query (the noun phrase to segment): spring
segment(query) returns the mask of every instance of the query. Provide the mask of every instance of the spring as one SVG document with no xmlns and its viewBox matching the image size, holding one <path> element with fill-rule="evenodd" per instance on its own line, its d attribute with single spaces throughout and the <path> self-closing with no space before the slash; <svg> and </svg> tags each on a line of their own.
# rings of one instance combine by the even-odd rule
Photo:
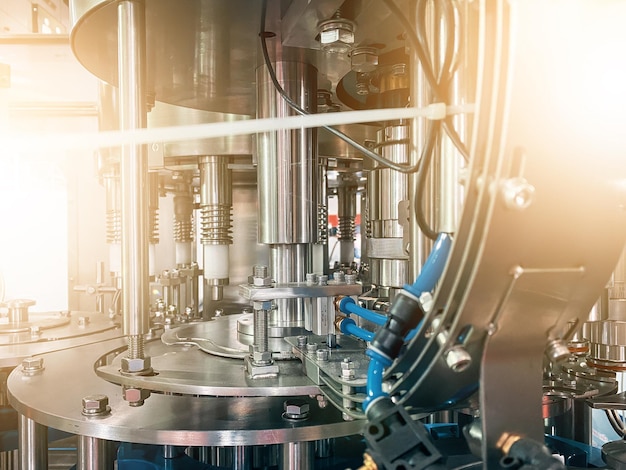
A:
<svg viewBox="0 0 626 470">
<path fill-rule="evenodd" d="M 232 244 L 232 221 L 231 206 L 221 205 L 207 205 L 201 207 L 201 214 L 200 218 L 201 228 L 201 238 L 202 244 Z"/>
<path fill-rule="evenodd" d="M 195 223 L 193 218 L 185 220 L 175 220 L 173 225 L 174 239 L 177 242 L 182 242 L 182 243 L 194 241 Z"/>
<path fill-rule="evenodd" d="M 159 216 L 158 209 L 153 209 L 150 211 L 149 226 L 149 244 L 159 244 Z"/>
<path fill-rule="evenodd" d="M 122 232 L 121 227 L 121 211 L 117 210 L 110 210 L 106 212 L 106 243 L 111 244 L 121 243 L 121 236 Z"/>
<path fill-rule="evenodd" d="M 355 222 L 353 217 L 346 216 L 348 217 L 339 217 L 338 238 L 339 240 L 350 241 L 355 241 Z"/>
<path fill-rule="evenodd" d="M 327 206 L 323 204 L 318 204 L 318 239 L 317 243 L 322 244 L 326 244 L 328 241 L 328 210 Z"/>
</svg>

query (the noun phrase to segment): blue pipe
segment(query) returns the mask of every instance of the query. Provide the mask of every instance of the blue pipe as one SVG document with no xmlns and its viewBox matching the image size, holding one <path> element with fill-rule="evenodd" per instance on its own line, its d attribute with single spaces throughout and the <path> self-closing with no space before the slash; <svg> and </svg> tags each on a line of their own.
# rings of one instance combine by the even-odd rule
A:
<svg viewBox="0 0 626 470">
<path fill-rule="evenodd" d="M 340 326 L 340 331 L 344 334 L 351 335 L 368 342 L 371 342 L 374 337 L 374 333 L 366 330 L 357 326 L 353 319 L 346 318 L 341 321 Z"/>
<path fill-rule="evenodd" d="M 404 286 L 405 290 L 418 298 L 425 292 L 431 292 L 440 278 L 444 269 L 448 258 L 452 243 L 451 235 L 446 233 L 440 233 L 435 242 L 434 246 L 414 284 Z M 370 362 L 368 370 L 366 390 L 367 396 L 362 408 L 366 410 L 370 403 L 376 399 L 385 395 L 382 389 L 383 376 L 385 368 L 391 365 L 391 361 L 372 350 L 368 349 L 366 353 L 370 358 Z M 408 334 L 404 340 L 410 340 L 416 334 L 420 327 L 419 325 Z"/>
<path fill-rule="evenodd" d="M 386 316 L 372 311 L 357 305 L 353 298 L 349 297 L 343 297 L 339 304 L 339 310 L 347 315 L 352 314 L 359 316 L 364 319 L 381 326 L 385 324 L 387 319 Z"/>
<path fill-rule="evenodd" d="M 413 285 L 404 286 L 405 290 L 418 297 L 425 292 L 431 292 L 440 278 L 444 269 L 448 258 L 452 243 L 452 238 L 450 234 L 446 233 L 440 233 L 436 240 L 432 250 L 423 266 L 421 271 Z"/>
<path fill-rule="evenodd" d="M 366 388 L 366 398 L 361 408 L 365 411 L 371 402 L 376 399 L 387 395 L 382 389 L 383 377 L 385 368 L 391 365 L 391 361 L 390 361 L 376 352 L 368 349 L 366 353 L 370 358 L 370 362 L 368 368 Z"/>
</svg>

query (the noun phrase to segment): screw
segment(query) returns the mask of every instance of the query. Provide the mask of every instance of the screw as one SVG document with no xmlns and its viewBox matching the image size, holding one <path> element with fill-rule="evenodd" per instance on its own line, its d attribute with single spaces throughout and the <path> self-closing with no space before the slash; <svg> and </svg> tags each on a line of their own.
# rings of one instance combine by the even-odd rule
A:
<svg viewBox="0 0 626 470">
<path fill-rule="evenodd" d="M 106 395 L 90 395 L 82 398 L 82 414 L 86 416 L 101 416 L 110 413 L 109 400 Z"/>
<path fill-rule="evenodd" d="M 445 357 L 446 363 L 451 370 L 455 372 L 463 372 L 471 365 L 472 359 L 471 355 L 461 346 L 454 346 L 445 353 Z"/>
</svg>

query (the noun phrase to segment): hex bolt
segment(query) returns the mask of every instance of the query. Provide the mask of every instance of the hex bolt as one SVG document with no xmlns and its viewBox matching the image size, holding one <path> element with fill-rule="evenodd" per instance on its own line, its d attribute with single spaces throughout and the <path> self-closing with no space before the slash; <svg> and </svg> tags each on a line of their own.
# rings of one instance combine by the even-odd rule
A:
<svg viewBox="0 0 626 470">
<path fill-rule="evenodd" d="M 150 395 L 150 390 L 141 389 L 136 387 L 128 387 L 124 386 L 122 390 L 123 399 L 128 402 L 130 406 L 134 407 L 138 407 L 143 405 L 145 401 Z"/>
<path fill-rule="evenodd" d="M 299 399 L 290 399 L 285 401 L 283 405 L 284 411 L 282 417 L 289 420 L 302 420 L 308 418 L 310 410 L 310 405 L 306 401 Z"/>
<path fill-rule="evenodd" d="M 309 343 L 306 345 L 306 349 L 308 353 L 312 353 L 316 352 L 318 347 L 317 343 Z"/>
<path fill-rule="evenodd" d="M 328 283 L 328 276 L 326 275 L 322 275 L 318 276 L 318 285 L 321 286 L 326 286 Z"/>
<path fill-rule="evenodd" d="M 317 395 L 316 398 L 318 403 L 318 407 L 321 409 L 322 409 L 326 408 L 328 404 L 328 400 L 326 396 L 324 395 Z"/>
<path fill-rule="evenodd" d="M 22 360 L 22 373 L 25 375 L 33 375 L 39 373 L 44 369 L 43 365 L 44 361 L 42 357 L 29 357 Z"/>
<path fill-rule="evenodd" d="M 355 366 L 353 361 L 349 358 L 344 358 L 341 364 L 341 377 L 345 380 L 355 380 Z"/>
<path fill-rule="evenodd" d="M 297 343 L 299 348 L 305 348 L 308 342 L 308 337 L 304 335 L 301 335 L 297 337 Z"/>
<path fill-rule="evenodd" d="M 461 346 L 457 345 L 449 349 L 445 354 L 445 359 L 446 363 L 451 370 L 455 372 L 459 373 L 464 371 L 471 365 L 472 359 L 471 355 Z"/>
<path fill-rule="evenodd" d="M 345 274 L 345 281 L 347 285 L 355 285 L 357 282 L 357 275 L 355 274 Z"/>
<path fill-rule="evenodd" d="M 502 185 L 502 194 L 506 207 L 513 210 L 523 210 L 530 206 L 536 188 L 528 182 L 524 177 L 514 177 L 506 180 Z"/>
<path fill-rule="evenodd" d="M 358 73 L 369 73 L 374 71 L 378 65 L 378 58 L 377 49 L 370 47 L 358 47 L 353 50 L 350 55 L 351 61 L 351 70 Z"/>
<path fill-rule="evenodd" d="M 109 400 L 106 395 L 96 394 L 98 395 L 91 395 L 87 396 L 82 399 L 82 414 L 86 416 L 102 416 L 110 413 Z"/>
<path fill-rule="evenodd" d="M 341 284 L 345 283 L 345 274 L 343 271 L 339 270 L 334 273 L 333 278 L 334 279 L 336 283 Z"/>
<path fill-rule="evenodd" d="M 315 285 L 317 281 L 317 275 L 314 273 L 307 273 L 306 276 L 306 284 L 309 285 Z"/>
<path fill-rule="evenodd" d="M 78 319 L 78 326 L 81 327 L 85 327 L 89 324 L 90 320 L 90 318 L 85 316 L 80 316 Z"/>
</svg>

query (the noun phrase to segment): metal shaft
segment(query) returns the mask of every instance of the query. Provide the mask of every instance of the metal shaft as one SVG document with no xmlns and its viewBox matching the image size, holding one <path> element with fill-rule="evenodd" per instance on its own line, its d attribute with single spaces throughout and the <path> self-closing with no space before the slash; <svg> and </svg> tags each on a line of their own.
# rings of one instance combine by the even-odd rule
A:
<svg viewBox="0 0 626 470">
<path fill-rule="evenodd" d="M 143 145 L 124 145 L 121 150 L 122 249 L 122 271 L 124 327 L 124 334 L 138 336 L 147 334 L 149 326 L 149 256 L 148 242 L 149 222 L 148 165 L 147 154 Z M 129 1 L 121 1 L 118 5 L 118 78 L 120 93 L 120 129 L 131 130 L 145 127 L 146 119 L 145 92 L 145 15 L 143 2 Z"/>
<path fill-rule="evenodd" d="M 314 468 L 314 459 L 315 455 L 313 442 L 289 442 L 282 445 L 281 462 L 280 460 L 279 470 L 309 470 Z"/>
<path fill-rule="evenodd" d="M 211 301 L 221 300 L 223 295 L 223 286 L 229 283 L 229 246 L 232 242 L 232 191 L 231 172 L 228 168 L 228 156 L 205 156 L 200 158 L 200 185 L 201 241 L 203 245 L 204 267 L 204 306 L 206 311 Z"/>
<path fill-rule="evenodd" d="M 48 428 L 20 414 L 18 423 L 19 455 L 19 465 L 20 470 L 48 470 Z"/>
<path fill-rule="evenodd" d="M 81 435 L 78 438 L 77 470 L 112 470 L 114 467 L 112 454 L 109 441 Z"/>
</svg>

